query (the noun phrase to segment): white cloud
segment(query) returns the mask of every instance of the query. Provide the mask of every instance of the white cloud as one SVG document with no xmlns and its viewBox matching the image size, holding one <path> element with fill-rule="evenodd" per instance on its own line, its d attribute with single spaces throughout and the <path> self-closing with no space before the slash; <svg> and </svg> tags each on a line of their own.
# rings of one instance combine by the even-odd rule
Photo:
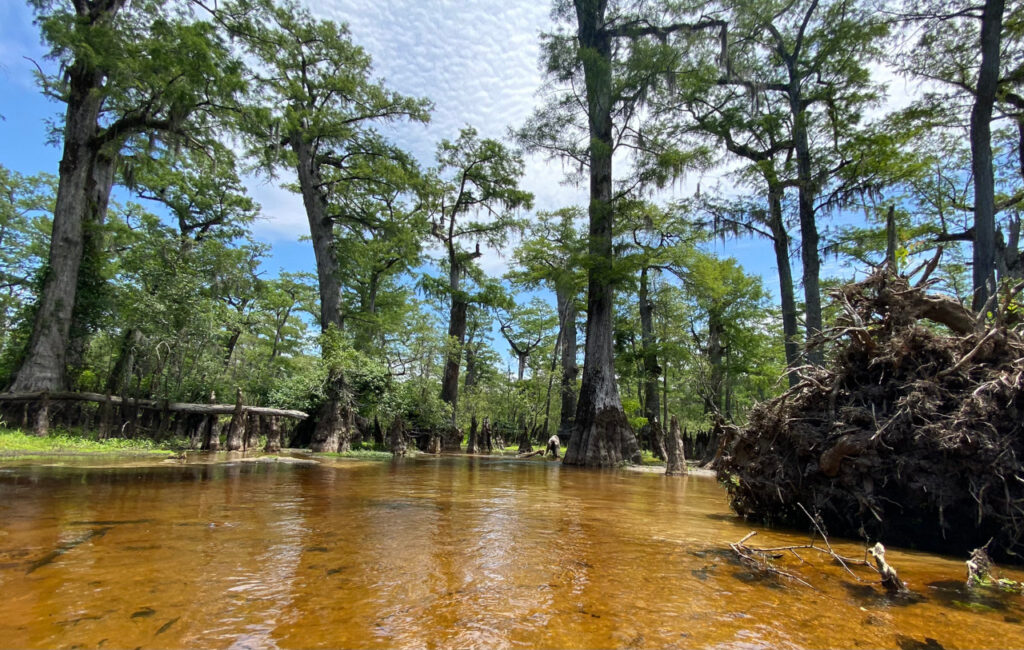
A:
<svg viewBox="0 0 1024 650">
<path fill-rule="evenodd" d="M 540 31 L 552 29 L 547 1 L 470 0 L 331 0 L 308 5 L 317 16 L 348 24 L 352 40 L 372 55 L 375 76 L 384 79 L 388 87 L 407 95 L 430 98 L 436 105 L 429 125 L 401 123 L 380 128 L 390 139 L 415 155 L 425 167 L 432 164 L 438 142 L 455 138 L 466 124 L 476 127 L 483 137 L 504 138 L 510 126 L 519 126 L 530 114 L 536 102 L 535 93 L 544 81 L 538 67 Z M 261 204 L 267 219 L 254 227 L 257 236 L 272 241 L 292 240 L 308 231 L 300 197 L 278 187 L 280 179 L 271 186 L 263 182 L 250 185 L 251 192 Z M 536 195 L 535 209 L 548 210 L 586 202 L 587 190 L 563 185 L 564 171 L 560 162 L 547 162 L 538 156 L 529 156 L 522 186 Z M 487 251 L 481 262 L 489 273 L 500 276 L 507 269 L 508 256 L 500 251 Z"/>
</svg>

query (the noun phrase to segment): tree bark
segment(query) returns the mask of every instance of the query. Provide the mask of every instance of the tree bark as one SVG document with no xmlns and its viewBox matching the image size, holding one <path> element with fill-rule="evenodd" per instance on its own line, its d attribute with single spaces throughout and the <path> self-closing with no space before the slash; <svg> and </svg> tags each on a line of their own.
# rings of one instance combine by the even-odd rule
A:
<svg viewBox="0 0 1024 650">
<path fill-rule="evenodd" d="M 322 332 L 327 332 L 331 324 L 342 329 L 341 302 L 341 284 L 337 273 L 338 263 L 336 254 L 333 222 L 328 214 L 328 200 L 323 188 L 323 181 L 312 145 L 298 132 L 293 132 L 289 138 L 290 145 L 297 158 L 297 175 L 310 230 L 316 264 L 320 301 L 320 326 Z"/>
<path fill-rule="evenodd" d="M 242 399 L 242 394 L 240 390 L 236 390 L 236 400 L 235 409 L 230 422 L 226 440 L 226 447 L 227 451 L 240 451 L 243 447 L 243 442 L 246 430 L 246 415 Z"/>
<path fill-rule="evenodd" d="M 276 453 L 280 451 L 281 447 L 281 431 L 278 419 L 275 417 L 269 416 L 265 418 L 267 425 L 267 438 L 264 451 L 271 453 Z"/>
<path fill-rule="evenodd" d="M 708 329 L 707 356 L 710 369 L 708 392 L 706 396 L 705 412 L 717 415 L 721 413 L 724 376 L 723 360 L 724 356 L 724 350 L 722 344 L 722 338 L 724 331 L 723 323 L 718 315 L 713 312 L 708 315 Z"/>
<path fill-rule="evenodd" d="M 457 263 L 455 248 L 450 243 L 450 278 L 451 302 L 449 319 L 448 338 L 449 349 L 447 354 L 442 383 L 440 398 L 451 406 L 451 427 L 444 437 L 443 449 L 458 451 L 461 444 L 461 437 L 455 424 L 457 412 L 459 381 L 462 353 L 466 335 L 468 303 L 462 295 L 460 289 L 461 266 Z"/>
<path fill-rule="evenodd" d="M 805 306 L 805 320 L 806 336 L 808 344 L 823 328 L 819 280 L 820 276 L 819 235 L 817 230 L 814 203 L 816 190 L 812 173 L 807 123 L 808 118 L 800 90 L 800 80 L 792 69 L 789 98 L 793 122 L 792 130 L 797 161 L 799 218 L 801 238 L 801 253 Z M 824 358 L 820 349 L 807 350 L 807 360 L 813 364 L 822 365 Z"/>
<path fill-rule="evenodd" d="M 492 453 L 493 451 L 494 444 L 490 422 L 488 417 L 484 417 L 481 425 L 480 436 L 480 450 L 488 454 Z"/>
<path fill-rule="evenodd" d="M 677 418 L 672 416 L 669 432 L 666 438 L 666 475 L 678 475 L 686 473 L 684 450 L 684 446 L 680 437 L 680 427 Z"/>
<path fill-rule="evenodd" d="M 575 427 L 575 414 L 577 406 L 576 380 L 578 375 L 577 354 L 576 309 L 575 297 L 563 289 L 561 292 L 555 291 L 559 304 L 562 331 L 561 340 L 561 382 L 560 386 L 561 406 L 558 434 L 559 438 L 567 444 Z"/>
<path fill-rule="evenodd" d="M 660 411 L 659 377 L 662 370 L 658 364 L 651 303 L 649 293 L 649 269 L 645 267 L 641 269 L 638 295 L 639 311 L 641 326 L 641 351 L 644 373 L 643 385 L 644 415 L 648 421 L 649 443 L 654 454 L 660 459 L 665 459 L 666 452 L 661 434 L 662 428 L 659 423 Z"/>
<path fill-rule="evenodd" d="M 982 16 L 980 39 L 981 58 L 974 104 L 970 120 L 970 134 L 974 188 L 973 309 L 977 311 L 981 310 L 996 288 L 995 267 L 996 240 L 995 225 L 994 175 L 992 161 L 991 138 L 991 123 L 999 77 L 1002 22 L 1005 0 L 985 0 Z"/>
<path fill-rule="evenodd" d="M 103 88 L 105 75 L 103 71 L 79 60 L 68 70 L 69 90 L 63 135 L 63 153 L 59 168 L 59 180 L 51 235 L 48 266 L 39 299 L 26 356 L 11 387 L 12 391 L 59 390 L 66 387 L 66 356 L 77 294 L 78 276 L 84 250 L 84 228 L 91 210 L 105 210 L 110 189 L 101 186 L 106 180 L 106 167 L 96 168 L 101 151 L 95 141 L 104 97 Z M 116 13 L 120 4 L 110 11 Z"/>
<path fill-rule="evenodd" d="M 478 423 L 476 415 L 474 413 L 471 417 L 470 430 L 466 452 L 468 454 L 475 454 L 479 453 L 478 436 Z"/>
<path fill-rule="evenodd" d="M 776 183 L 769 183 L 769 227 L 772 234 L 772 241 L 776 258 L 780 290 L 780 304 L 782 313 L 785 355 L 787 368 L 787 376 L 790 388 L 795 386 L 799 379 L 794 369 L 800 365 L 800 347 L 797 313 L 789 251 L 789 236 L 783 219 L 782 204 L 783 188 Z"/>
<path fill-rule="evenodd" d="M 613 333 L 614 290 L 612 285 L 613 257 L 612 247 L 614 212 L 612 201 L 612 57 L 611 36 L 605 25 L 606 0 L 575 0 L 578 28 L 578 38 L 584 69 L 590 138 L 589 157 L 590 161 L 589 252 L 593 264 L 588 270 L 588 298 L 584 368 L 574 430 L 564 460 L 568 465 L 613 466 L 626 461 L 639 462 L 639 451 L 635 436 L 623 412 L 614 370 Z"/>
<path fill-rule="evenodd" d="M 116 393 L 120 391 L 134 371 L 135 355 L 135 349 L 141 338 L 141 332 L 134 328 L 127 328 L 122 337 L 117 359 L 107 379 L 104 390 L 109 393 Z"/>
<path fill-rule="evenodd" d="M 394 457 L 398 457 L 405 456 L 407 449 L 404 432 L 404 423 L 400 416 L 396 416 L 389 429 L 388 436 L 391 451 Z"/>
</svg>

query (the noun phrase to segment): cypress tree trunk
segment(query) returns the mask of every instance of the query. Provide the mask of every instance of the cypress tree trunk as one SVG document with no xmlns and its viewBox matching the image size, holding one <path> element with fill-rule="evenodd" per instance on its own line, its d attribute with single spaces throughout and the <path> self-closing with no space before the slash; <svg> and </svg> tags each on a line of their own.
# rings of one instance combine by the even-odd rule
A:
<svg viewBox="0 0 1024 650">
<path fill-rule="evenodd" d="M 267 418 L 267 440 L 264 449 L 265 452 L 274 453 L 279 452 L 281 448 L 281 430 L 278 421 L 276 417 L 271 416 Z"/>
<path fill-rule="evenodd" d="M 447 353 L 440 396 L 441 400 L 450 405 L 452 411 L 451 426 L 443 437 L 443 449 L 458 451 L 461 444 L 461 434 L 455 426 L 458 399 L 459 377 L 462 355 L 462 348 L 465 344 L 468 304 L 460 291 L 460 276 L 461 270 L 457 262 L 456 254 L 453 248 L 450 244 L 450 276 L 451 302 L 449 318 L 448 341 L 450 348 Z"/>
<path fill-rule="evenodd" d="M 820 276 L 819 239 L 816 223 L 814 204 L 816 190 L 812 174 L 809 139 L 807 129 L 807 114 L 800 91 L 799 81 L 795 76 L 795 72 L 791 72 L 791 80 L 789 96 L 793 122 L 793 137 L 797 160 L 799 217 L 801 237 L 801 252 L 805 305 L 805 323 L 808 343 L 822 330 L 822 319 L 819 280 Z M 807 358 L 811 363 L 820 365 L 823 361 L 823 353 L 819 350 L 807 351 Z"/>
<path fill-rule="evenodd" d="M 558 434 L 560 440 L 568 444 L 575 426 L 575 414 L 577 406 L 576 381 L 578 374 L 578 368 L 576 356 L 577 348 L 576 309 L 574 297 L 564 290 L 556 293 L 562 318 L 561 355 L 561 382 L 560 386 L 561 406 Z"/>
<path fill-rule="evenodd" d="M 707 354 L 710 370 L 708 393 L 706 399 L 705 412 L 718 415 L 722 408 L 722 402 L 724 378 L 724 350 L 722 346 L 722 335 L 724 331 L 723 323 L 718 315 L 713 312 L 708 316 L 708 331 Z"/>
<path fill-rule="evenodd" d="M 648 421 L 649 444 L 656 457 L 664 460 L 666 452 L 664 445 L 662 429 L 660 425 L 660 397 L 658 381 L 661 370 L 657 360 L 655 336 L 653 328 L 653 316 L 649 293 L 649 271 L 646 267 L 641 270 L 638 297 L 641 326 L 641 342 L 644 377 L 643 381 L 644 415 Z"/>
<path fill-rule="evenodd" d="M 388 436 L 391 451 L 394 457 L 398 457 L 405 456 L 407 449 L 404 432 L 404 423 L 401 416 L 396 416 L 389 429 Z"/>
<path fill-rule="evenodd" d="M 105 214 L 113 171 L 113 160 L 98 163 L 101 150 L 95 139 L 104 95 L 102 91 L 105 75 L 103 71 L 79 60 L 68 70 L 69 90 L 63 135 L 63 153 L 59 168 L 59 178 L 47 268 L 26 355 L 11 386 L 11 392 L 47 390 L 59 390 L 66 387 L 66 356 L 69 346 L 73 312 L 77 297 L 78 277 L 84 251 L 84 227 L 91 213 Z M 120 3 L 112 3 L 111 16 L 120 8 Z"/>
<path fill-rule="evenodd" d="M 243 406 L 241 390 L 236 390 L 236 402 L 234 412 L 230 421 L 226 441 L 226 447 L 227 451 L 240 451 L 243 447 L 243 442 L 246 430 L 246 418 L 247 414 Z"/>
<path fill-rule="evenodd" d="M 678 475 L 686 473 L 684 451 L 684 447 L 680 437 L 680 427 L 677 419 L 674 415 L 671 419 L 669 432 L 666 438 L 666 448 L 667 454 L 666 461 L 666 475 Z"/>
<path fill-rule="evenodd" d="M 613 348 L 613 298 L 612 273 L 614 264 L 612 245 L 614 214 L 612 202 L 612 59 L 611 34 L 606 30 L 605 19 L 606 0 L 575 0 L 578 28 L 578 39 L 584 68 L 590 135 L 589 253 L 593 263 L 588 272 L 588 301 L 584 369 L 573 434 L 563 462 L 570 465 L 611 466 L 627 461 L 639 462 L 639 451 L 635 436 L 624 414 L 615 379 Z"/>
<path fill-rule="evenodd" d="M 327 332 L 330 326 L 342 328 L 341 305 L 341 284 L 337 273 L 338 263 L 336 254 L 333 222 L 328 215 L 326 194 L 323 189 L 323 182 L 312 145 L 304 140 L 300 133 L 296 132 L 289 137 L 290 145 L 297 158 L 297 173 L 304 206 L 309 224 L 316 265 L 321 309 L 320 320 L 321 332 Z"/>
<path fill-rule="evenodd" d="M 780 291 L 780 301 L 785 341 L 784 346 L 789 386 L 794 386 L 798 381 L 797 375 L 792 370 L 800 365 L 800 347 L 798 328 L 797 312 L 789 253 L 789 237 L 783 220 L 782 207 L 783 188 L 776 183 L 770 183 L 768 192 L 770 215 L 769 227 L 772 234 L 772 239 L 778 272 Z"/>
<path fill-rule="evenodd" d="M 999 76 L 1002 22 L 1005 0 L 986 0 L 983 7 L 980 40 L 981 57 L 975 99 L 970 118 L 970 135 L 975 196 L 974 201 L 973 300 L 972 305 L 975 311 L 981 310 L 996 287 L 995 268 L 996 239 L 995 232 L 994 174 L 992 163 L 991 136 L 991 123 Z"/>
</svg>

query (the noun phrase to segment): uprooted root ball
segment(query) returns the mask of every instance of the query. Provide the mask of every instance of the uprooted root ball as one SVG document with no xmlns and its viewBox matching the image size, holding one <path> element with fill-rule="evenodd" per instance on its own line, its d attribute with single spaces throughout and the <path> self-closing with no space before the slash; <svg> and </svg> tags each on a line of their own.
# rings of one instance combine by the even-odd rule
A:
<svg viewBox="0 0 1024 650">
<path fill-rule="evenodd" d="M 1024 553 L 1024 343 L 1018 331 L 1002 322 L 987 327 L 954 301 L 910 286 L 904 278 L 879 273 L 863 282 L 844 287 L 833 294 L 845 312 L 842 326 L 831 333 L 837 347 L 833 367 L 804 369 L 801 382 L 784 394 L 753 409 L 747 427 L 732 431 L 718 470 L 729 481 L 732 504 L 736 512 L 757 519 L 801 526 L 806 523 L 798 502 L 818 512 L 832 534 L 880 539 L 892 544 L 965 553 L 994 537 L 996 549 Z M 927 321 L 941 322 L 951 333 Z"/>
</svg>

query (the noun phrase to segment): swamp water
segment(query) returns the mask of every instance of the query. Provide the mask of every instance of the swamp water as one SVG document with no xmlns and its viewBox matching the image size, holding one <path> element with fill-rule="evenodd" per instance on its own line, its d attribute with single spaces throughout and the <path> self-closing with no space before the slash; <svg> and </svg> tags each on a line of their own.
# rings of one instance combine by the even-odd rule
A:
<svg viewBox="0 0 1024 650">
<path fill-rule="evenodd" d="M 759 534 L 748 543 L 762 546 L 807 543 L 807 535 L 753 527 L 729 513 L 724 490 L 712 478 L 579 470 L 554 463 L 429 456 L 396 462 L 329 461 L 318 465 L 275 463 L 165 463 L 150 467 L 0 466 L 0 647 L 472 647 L 847 647 L 940 648 L 1024 647 L 1024 596 L 966 590 L 963 560 L 892 549 L 886 556 L 920 599 L 890 599 L 872 584 L 860 584 L 812 552 L 803 553 L 813 565 L 800 572 L 816 589 L 760 578 L 735 561 L 727 544 L 756 529 Z M 833 539 L 837 552 L 861 558 L 862 545 Z M 1002 570 L 1005 577 L 1024 580 L 1024 571 Z"/>
</svg>

